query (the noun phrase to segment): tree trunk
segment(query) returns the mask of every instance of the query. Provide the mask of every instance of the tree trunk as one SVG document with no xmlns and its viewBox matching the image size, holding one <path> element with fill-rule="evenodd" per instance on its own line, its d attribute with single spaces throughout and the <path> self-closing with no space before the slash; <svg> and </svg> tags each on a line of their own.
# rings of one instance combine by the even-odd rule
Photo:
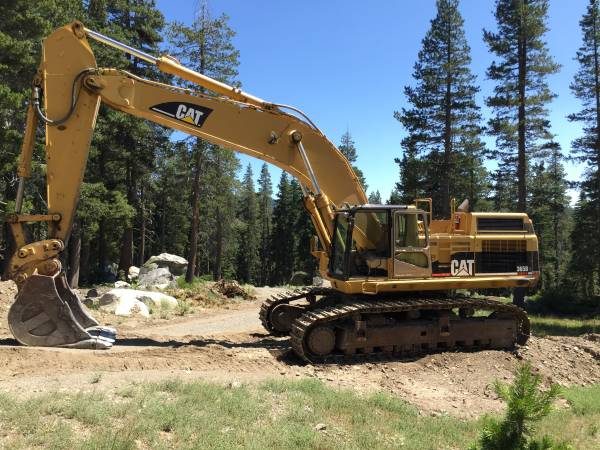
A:
<svg viewBox="0 0 600 450">
<path fill-rule="evenodd" d="M 133 264 L 133 245 L 134 241 L 133 230 L 133 225 L 130 225 L 124 230 L 121 242 L 120 258 L 118 268 L 118 273 L 122 272 L 127 273 L 129 269 Z M 129 205 L 135 205 L 136 203 L 135 187 L 136 183 L 130 161 L 128 161 L 127 174 L 127 197 Z"/>
<path fill-rule="evenodd" d="M 161 253 L 166 251 L 165 246 L 166 245 L 165 241 L 166 235 L 166 218 L 167 214 L 166 209 L 166 200 L 165 202 L 166 195 L 163 193 L 161 200 L 160 228 L 159 248 Z"/>
<path fill-rule="evenodd" d="M 526 112 L 525 108 L 526 96 L 527 54 L 525 30 L 525 19 L 523 11 L 520 16 L 518 47 L 518 144 L 517 167 L 518 199 L 517 210 L 525 213 L 527 204 L 527 185 L 526 180 L 527 170 L 526 147 Z M 527 0 L 523 1 L 525 11 L 527 4 Z"/>
<path fill-rule="evenodd" d="M 122 272 L 127 273 L 129 269 L 133 264 L 133 227 L 128 227 L 124 232 L 121 241 L 121 250 L 119 264 L 118 269 L 118 273 Z"/>
<path fill-rule="evenodd" d="M 190 228 L 189 243 L 188 264 L 185 278 L 187 283 L 192 283 L 196 269 L 197 250 L 198 240 L 199 212 L 200 184 L 200 177 L 201 165 L 204 148 L 204 143 L 197 138 L 195 146 L 196 155 L 195 160 L 192 201 L 192 219 Z M 200 73 L 204 73 L 206 68 L 205 41 L 202 39 L 199 46 L 199 63 Z M 200 88 L 200 92 L 205 92 L 204 88 Z"/>
<path fill-rule="evenodd" d="M 106 225 L 104 220 L 100 220 L 97 240 L 98 250 L 97 274 L 104 276 L 108 262 L 107 242 L 106 235 Z"/>
<path fill-rule="evenodd" d="M 90 284 L 90 268 L 89 264 L 90 258 L 90 246 L 91 244 L 89 240 L 86 240 L 82 230 L 80 231 L 81 237 L 81 243 L 80 266 L 80 279 L 83 283 Z"/>
<path fill-rule="evenodd" d="M 140 198 L 140 241 L 138 257 L 138 266 L 142 267 L 145 261 L 146 227 L 145 199 L 144 198 L 145 191 L 144 190 L 144 184 L 142 181 L 141 185 Z"/>
<path fill-rule="evenodd" d="M 222 218 L 218 207 L 217 205 L 216 218 L 216 223 L 215 246 L 216 244 L 215 253 L 215 265 L 213 271 L 213 278 L 216 280 L 220 280 L 222 277 L 222 268 L 223 246 L 224 244 L 223 239 Z"/>
<path fill-rule="evenodd" d="M 450 218 L 450 179 L 453 174 L 451 169 L 452 147 L 452 119 L 451 92 L 452 82 L 451 73 L 446 73 L 446 89 L 444 101 L 444 116 L 445 120 L 444 127 L 444 150 L 442 174 L 441 186 L 442 196 L 442 203 L 441 208 L 443 219 Z M 451 44 L 448 40 L 446 51 L 448 70 L 450 70 L 451 54 Z M 450 30 L 448 30 L 448 38 L 450 35 Z"/>
<path fill-rule="evenodd" d="M 187 283 L 191 283 L 194 277 L 196 265 L 198 234 L 199 212 L 200 182 L 200 176 L 203 146 L 198 140 L 195 147 L 194 173 L 192 201 L 192 218 L 189 237 L 188 264 L 185 278 Z"/>
<path fill-rule="evenodd" d="M 80 231 L 81 227 L 79 221 L 74 220 L 68 246 L 69 250 L 68 255 L 68 282 L 71 288 L 75 289 L 79 287 L 80 268 L 81 246 L 82 241 Z"/>
<path fill-rule="evenodd" d="M 596 175 L 595 179 L 596 195 L 600 195 L 600 65 L 598 51 L 599 42 L 597 41 L 598 37 L 596 9 L 594 6 L 593 11 L 593 25 L 594 47 L 594 86 L 596 110 L 595 109 L 596 119 L 596 140 L 595 144 L 596 156 Z M 595 219 L 596 227 L 596 235 L 600 237 L 600 203 L 599 199 L 596 199 L 596 215 Z M 600 261 L 600 249 L 596 247 L 596 261 Z"/>
</svg>

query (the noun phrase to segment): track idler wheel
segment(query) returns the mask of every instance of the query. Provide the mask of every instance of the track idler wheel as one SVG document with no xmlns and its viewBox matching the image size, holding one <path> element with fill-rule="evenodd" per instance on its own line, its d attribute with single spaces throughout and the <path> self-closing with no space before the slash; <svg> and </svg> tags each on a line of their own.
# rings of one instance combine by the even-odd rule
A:
<svg viewBox="0 0 600 450">
<path fill-rule="evenodd" d="M 286 304 L 282 304 L 275 306 L 271 312 L 270 317 L 270 321 L 275 331 L 287 335 L 291 330 L 293 321 L 300 317 L 305 312 L 304 308 L 298 306 Z"/>
<path fill-rule="evenodd" d="M 31 346 L 82 348 L 89 349 L 106 349 L 112 347 L 116 337 L 116 330 L 108 327 L 101 327 L 96 320 L 91 317 L 84 308 L 77 294 L 69 287 L 64 274 L 52 276 L 34 274 L 27 278 L 21 287 L 8 313 L 8 324 L 13 335 L 21 344 Z"/>
</svg>

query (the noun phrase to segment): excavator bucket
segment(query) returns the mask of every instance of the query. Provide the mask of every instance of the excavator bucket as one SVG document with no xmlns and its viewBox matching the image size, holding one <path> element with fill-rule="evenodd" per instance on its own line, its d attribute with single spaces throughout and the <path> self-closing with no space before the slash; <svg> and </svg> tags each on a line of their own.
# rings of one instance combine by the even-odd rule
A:
<svg viewBox="0 0 600 450">
<path fill-rule="evenodd" d="M 93 349 L 106 349 L 112 347 L 116 337 L 116 330 L 108 327 L 99 326 L 97 321 L 90 316 L 84 308 L 77 294 L 68 285 L 65 275 L 62 273 L 55 276 L 49 276 L 34 274 L 27 278 L 17 295 L 8 315 L 8 322 L 12 333 L 21 344 L 32 346 L 60 347 Z"/>
</svg>

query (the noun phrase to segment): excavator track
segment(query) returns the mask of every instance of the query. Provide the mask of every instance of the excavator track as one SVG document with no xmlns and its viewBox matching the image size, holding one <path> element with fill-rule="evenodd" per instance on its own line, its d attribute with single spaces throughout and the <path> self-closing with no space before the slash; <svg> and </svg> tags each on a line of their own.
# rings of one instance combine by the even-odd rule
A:
<svg viewBox="0 0 600 450">
<path fill-rule="evenodd" d="M 306 299 L 311 295 L 323 295 L 325 290 L 326 289 L 306 287 L 283 293 L 273 295 L 262 303 L 259 313 L 259 318 L 263 326 L 268 332 L 274 336 L 285 336 L 289 334 L 289 330 L 278 329 L 272 320 L 272 314 L 276 307 L 280 305 L 288 304 L 292 301 Z"/>
<path fill-rule="evenodd" d="M 516 344 L 524 345 L 529 338 L 530 324 L 526 313 L 516 306 L 488 298 L 424 299 L 388 299 L 370 300 L 349 296 L 338 304 L 307 311 L 295 320 L 291 328 L 290 339 L 292 348 L 299 357 L 308 362 L 317 363 L 331 360 L 386 356 L 396 357 L 461 348 L 472 350 L 488 348 L 511 348 Z M 356 324 L 365 325 L 371 317 L 388 317 L 425 311 L 429 314 L 438 314 L 449 319 L 429 320 L 419 322 L 410 319 L 382 326 L 372 334 L 367 326 L 363 331 L 364 336 L 358 337 L 359 343 L 351 336 L 362 331 L 357 329 Z M 455 309 L 466 311 L 486 310 L 493 312 L 487 317 L 466 317 L 462 319 L 454 315 L 450 318 L 450 313 Z M 453 334 L 453 323 L 463 325 L 463 333 Z M 400 338 L 392 343 L 390 337 L 395 331 Z M 501 327 L 508 327 L 512 331 L 502 331 Z M 435 341 L 435 345 L 431 345 L 432 334 Z M 440 332 L 440 324 L 445 328 Z M 416 332 L 411 339 L 411 331 Z M 310 350 L 317 348 L 318 353 Z M 475 326 L 469 331 L 468 326 Z M 413 329 L 406 332 L 412 325 Z"/>
</svg>

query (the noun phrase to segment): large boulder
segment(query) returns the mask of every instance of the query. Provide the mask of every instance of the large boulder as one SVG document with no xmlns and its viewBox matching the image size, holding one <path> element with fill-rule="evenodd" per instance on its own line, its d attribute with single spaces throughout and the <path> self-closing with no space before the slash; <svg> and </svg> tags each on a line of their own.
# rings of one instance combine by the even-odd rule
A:
<svg viewBox="0 0 600 450">
<path fill-rule="evenodd" d="M 101 308 L 116 315 L 127 316 L 138 314 L 144 317 L 149 317 L 150 313 L 150 309 L 156 309 L 160 308 L 169 309 L 175 308 L 178 304 L 175 298 L 158 292 L 154 292 L 128 289 L 112 289 L 103 295 L 98 302 Z"/>
<path fill-rule="evenodd" d="M 171 273 L 167 267 L 150 269 L 146 267 L 141 267 L 138 279 L 138 286 L 142 288 L 149 288 L 164 289 L 168 287 L 174 282 L 175 278 Z"/>
<path fill-rule="evenodd" d="M 140 270 L 141 269 L 135 266 L 130 266 L 128 270 L 128 276 L 129 281 L 133 281 L 137 279 L 139 275 Z"/>
<path fill-rule="evenodd" d="M 144 317 L 150 317 L 150 312 L 148 306 L 138 299 L 136 293 L 140 291 L 128 289 L 112 289 L 100 297 L 98 301 L 99 306 L 106 311 L 119 316 L 125 316 L 140 315 Z"/>
<path fill-rule="evenodd" d="M 168 268 L 170 272 L 176 276 L 182 275 L 186 272 L 187 268 L 188 262 L 185 258 L 175 255 L 167 253 L 162 253 L 158 255 L 152 256 L 148 259 L 144 265 L 144 267 L 151 268 Z"/>
</svg>

